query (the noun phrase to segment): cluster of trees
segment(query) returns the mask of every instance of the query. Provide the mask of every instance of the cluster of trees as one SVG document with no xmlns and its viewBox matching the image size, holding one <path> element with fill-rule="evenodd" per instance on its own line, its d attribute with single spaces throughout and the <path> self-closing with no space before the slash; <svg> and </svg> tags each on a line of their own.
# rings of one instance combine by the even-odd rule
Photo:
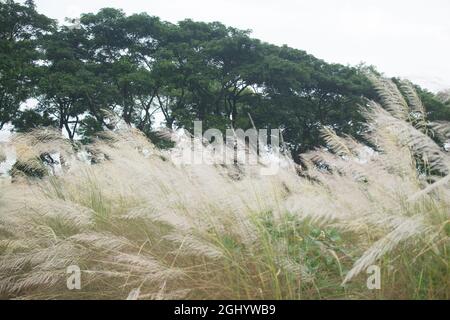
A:
<svg viewBox="0 0 450 320">
<path fill-rule="evenodd" d="M 376 95 L 367 77 L 364 66 L 353 67 L 327 63 L 303 51 L 284 46 L 275 46 L 250 37 L 249 31 L 235 29 L 217 22 L 207 23 L 184 20 L 174 25 L 144 13 L 127 16 L 120 10 L 106 7 L 95 14 L 85 14 L 68 26 L 60 25 L 36 11 L 34 3 L 29 0 L 22 4 L 9 0 L 0 2 L 0 128 L 7 123 L 13 123 L 15 130 L 24 131 L 37 126 L 55 126 L 65 130 L 70 140 L 80 136 L 86 142 L 100 131 L 112 128 L 107 116 L 111 111 L 118 115 L 128 124 L 135 126 L 154 139 L 154 113 L 162 113 L 166 127 L 192 129 L 193 120 L 203 120 L 203 128 L 213 127 L 221 129 L 236 127 L 246 129 L 252 126 L 250 116 L 258 128 L 282 128 L 285 140 L 295 154 L 320 144 L 319 130 L 322 125 L 331 125 L 337 131 L 356 135 L 360 132 L 361 119 L 356 105 L 364 103 L 365 98 L 375 99 Z M 418 89 L 430 113 L 429 117 L 450 120 L 450 108 L 432 94 Z M 23 108 L 23 103 L 32 97 L 39 103 L 33 108 Z"/>
</svg>

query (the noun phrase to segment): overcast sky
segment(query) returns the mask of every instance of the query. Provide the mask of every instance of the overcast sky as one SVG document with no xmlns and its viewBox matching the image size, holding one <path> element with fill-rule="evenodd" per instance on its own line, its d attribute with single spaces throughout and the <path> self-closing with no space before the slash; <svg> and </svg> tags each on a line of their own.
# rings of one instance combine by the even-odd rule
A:
<svg viewBox="0 0 450 320">
<path fill-rule="evenodd" d="M 94 12 L 103 7 L 111 7 L 122 8 L 127 14 L 143 12 L 158 16 L 167 21 L 174 22 L 188 18 L 199 21 L 219 21 L 230 26 L 253 30 L 252 36 L 277 45 L 285 44 L 303 50 L 327 61 L 353 65 L 363 61 L 375 66 L 389 76 L 399 76 L 408 78 L 433 91 L 450 88 L 450 0 L 444 0 L 273 0 L 91 0 L 35 0 L 39 11 L 51 17 L 63 21 L 65 17 L 76 17 L 81 13 Z"/>
</svg>

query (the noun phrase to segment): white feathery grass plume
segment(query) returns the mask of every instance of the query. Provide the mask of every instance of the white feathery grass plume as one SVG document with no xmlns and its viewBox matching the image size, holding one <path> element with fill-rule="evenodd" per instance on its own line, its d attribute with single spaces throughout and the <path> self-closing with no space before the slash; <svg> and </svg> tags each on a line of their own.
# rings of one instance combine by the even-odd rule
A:
<svg viewBox="0 0 450 320">
<path fill-rule="evenodd" d="M 44 219 L 49 218 L 57 220 L 63 224 L 68 224 L 80 228 L 86 228 L 92 225 L 94 216 L 95 214 L 93 210 L 72 202 L 53 199 L 48 201 L 42 200 L 38 202 L 32 200 L 24 205 L 26 207 L 32 207 L 35 212 L 40 214 L 40 217 L 35 217 L 38 219 Z"/>
<path fill-rule="evenodd" d="M 50 128 L 44 129 L 36 129 L 29 132 L 16 134 L 12 139 L 12 144 L 16 146 L 17 159 L 26 161 L 26 160 L 37 157 L 44 153 L 51 154 L 58 153 L 67 158 L 73 154 L 73 149 L 69 141 L 63 137 L 61 133 L 58 130 Z"/>
<path fill-rule="evenodd" d="M 340 156 L 346 156 L 351 157 L 353 154 L 352 150 L 351 150 L 346 142 L 336 134 L 334 130 L 328 127 L 323 127 L 321 130 L 321 136 L 325 141 L 328 147 L 332 149 L 334 153 L 335 153 Z"/>
<path fill-rule="evenodd" d="M 450 181 L 450 175 L 448 175 L 443 178 L 440 179 L 432 184 L 429 185 L 422 190 L 419 191 L 415 193 L 408 198 L 408 201 L 413 202 L 422 197 L 428 194 L 434 190 L 438 188 L 446 186 Z"/>
<path fill-rule="evenodd" d="M 125 247 L 132 245 L 128 239 L 124 237 L 116 236 L 112 234 L 100 233 L 96 233 L 92 232 L 90 233 L 82 233 L 74 235 L 69 238 L 70 240 L 76 242 L 74 243 L 79 243 L 89 247 L 91 246 L 98 249 L 103 249 L 109 251 L 114 251 L 121 250 Z"/>
<path fill-rule="evenodd" d="M 223 256 L 223 252 L 218 248 L 212 244 L 206 241 L 199 239 L 195 236 L 190 234 L 183 234 L 171 233 L 163 238 L 177 244 L 178 248 L 176 249 L 176 253 L 180 255 L 188 255 L 201 256 L 213 259 L 218 259 Z"/>
<path fill-rule="evenodd" d="M 162 281 L 173 280 L 181 280 L 185 274 L 181 269 L 176 268 L 168 266 L 162 264 L 154 258 L 150 256 L 141 254 L 119 253 L 113 256 L 112 255 L 112 260 L 119 263 L 130 270 L 130 274 L 134 275 L 138 275 L 142 278 L 141 282 L 141 286 L 145 284 L 146 282 L 159 283 Z"/>
<path fill-rule="evenodd" d="M 55 272 L 55 270 L 47 271 L 41 271 L 37 270 L 24 276 L 12 279 L 8 279 L 8 281 L 0 281 L 0 292 L 14 292 L 18 293 L 27 290 L 46 287 L 51 287 L 55 285 L 65 279 L 65 274 L 64 270 L 60 270 L 59 272 Z"/>
<path fill-rule="evenodd" d="M 446 121 L 434 121 L 429 123 L 429 125 L 432 130 L 433 134 L 434 134 L 444 143 L 450 140 L 450 122 Z"/>
<path fill-rule="evenodd" d="M 391 113 L 395 118 L 405 121 L 409 119 L 409 115 L 410 111 L 409 107 L 405 99 L 396 85 L 389 79 L 384 78 L 373 75 L 369 75 L 369 78 L 371 81 L 381 100 L 383 107 Z"/>
<path fill-rule="evenodd" d="M 401 82 L 401 88 L 403 92 L 406 97 L 411 111 L 410 114 L 410 119 L 414 126 L 416 128 L 427 134 L 428 129 L 428 125 L 425 108 L 414 87 L 412 83 L 406 79 Z"/>
<path fill-rule="evenodd" d="M 409 80 L 403 80 L 401 83 L 401 88 L 406 97 L 409 106 L 412 112 L 417 113 L 418 113 L 420 117 L 424 120 L 426 116 L 426 110 L 413 85 Z"/>
<path fill-rule="evenodd" d="M 376 242 L 367 250 L 364 253 L 355 263 L 352 269 L 347 274 L 342 284 L 345 284 L 369 266 L 373 264 L 381 257 L 395 248 L 403 242 L 413 237 L 422 235 L 424 233 L 428 230 L 427 226 L 423 222 L 421 218 L 411 218 L 404 221 L 393 230 L 381 239 Z"/>
<path fill-rule="evenodd" d="M 370 108 L 364 112 L 365 116 L 369 119 L 368 127 L 372 137 L 372 141 L 376 143 L 385 143 L 390 139 L 387 139 L 386 132 L 388 131 L 393 138 L 396 139 L 400 146 L 406 146 L 412 150 L 415 154 L 420 155 L 423 161 L 429 165 L 432 169 L 440 171 L 447 174 L 449 170 L 449 160 L 448 155 L 444 153 L 441 149 L 431 138 L 408 123 L 392 116 L 387 112 L 383 110 L 380 106 L 373 102 Z"/>
<path fill-rule="evenodd" d="M 128 295 L 126 300 L 138 300 L 141 292 L 140 293 L 140 288 L 136 288 L 132 289 Z"/>
</svg>

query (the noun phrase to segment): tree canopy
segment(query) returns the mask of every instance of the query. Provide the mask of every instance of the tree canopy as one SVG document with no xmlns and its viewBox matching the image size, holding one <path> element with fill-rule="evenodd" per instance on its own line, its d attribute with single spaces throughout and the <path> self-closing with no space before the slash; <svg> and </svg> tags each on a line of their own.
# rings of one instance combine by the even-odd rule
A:
<svg viewBox="0 0 450 320">
<path fill-rule="evenodd" d="M 376 99 L 376 94 L 367 77 L 366 66 L 348 66 L 327 63 L 303 51 L 285 46 L 276 46 L 252 38 L 249 31 L 228 27 L 218 22 L 209 23 L 184 20 L 176 24 L 168 23 L 146 13 L 127 15 L 122 11 L 114 8 L 105 8 L 96 13 L 82 14 L 76 24 L 63 26 L 37 12 L 32 0 L 21 4 L 9 0 L 0 2 L 0 128 L 10 121 L 18 131 L 25 131 L 38 126 L 55 126 L 65 131 L 70 139 L 80 138 L 87 143 L 100 131 L 112 128 L 107 116 L 110 111 L 119 115 L 124 122 L 141 130 L 154 140 L 155 113 L 161 114 L 167 127 L 192 129 L 194 120 L 203 120 L 203 128 L 251 128 L 250 114 L 257 128 L 279 128 L 283 130 L 283 138 L 294 153 L 307 150 L 320 144 L 320 128 L 326 124 L 339 133 L 360 134 L 363 118 L 359 115 L 357 105 L 365 103 L 365 99 Z M 450 120 L 450 104 L 427 91 L 417 87 L 432 120 Z M 22 103 L 32 98 L 38 101 L 36 109 L 21 108 Z"/>
</svg>

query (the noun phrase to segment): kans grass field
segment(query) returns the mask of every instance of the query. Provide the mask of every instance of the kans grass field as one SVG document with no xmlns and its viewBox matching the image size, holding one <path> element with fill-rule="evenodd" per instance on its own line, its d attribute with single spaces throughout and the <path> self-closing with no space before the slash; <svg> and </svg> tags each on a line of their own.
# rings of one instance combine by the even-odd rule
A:
<svg viewBox="0 0 450 320">
<path fill-rule="evenodd" d="M 269 164 L 262 159 L 256 166 L 240 160 L 231 165 L 188 165 L 175 161 L 187 146 L 181 140 L 173 149 L 159 150 L 138 130 L 127 126 L 106 132 L 87 146 L 71 142 L 56 130 L 44 129 L 13 135 L 9 144 L 2 147 L 14 150 L 17 160 L 8 177 L 3 177 L 0 189 L 0 297 L 24 299 L 366 299 L 450 299 L 450 195 L 449 182 L 450 157 L 441 144 L 450 136 L 449 123 L 428 121 L 424 107 L 409 82 L 402 83 L 402 94 L 395 84 L 383 78 L 371 78 L 383 104 L 369 101 L 359 109 L 367 121 L 364 131 L 365 144 L 349 136 L 339 136 L 329 127 L 323 127 L 321 133 L 326 145 L 301 155 L 301 165 L 296 163 L 286 154 L 280 155 L 280 168 L 275 175 L 261 175 L 259 170 Z M 68 290 L 68 266 L 78 266 L 81 272 L 80 290 Z M 59 165 L 43 164 L 42 155 L 58 154 Z M 371 271 L 380 270 L 380 283 L 372 287 Z M 0 151 L 0 161 L 6 161 L 5 149 Z"/>
</svg>

